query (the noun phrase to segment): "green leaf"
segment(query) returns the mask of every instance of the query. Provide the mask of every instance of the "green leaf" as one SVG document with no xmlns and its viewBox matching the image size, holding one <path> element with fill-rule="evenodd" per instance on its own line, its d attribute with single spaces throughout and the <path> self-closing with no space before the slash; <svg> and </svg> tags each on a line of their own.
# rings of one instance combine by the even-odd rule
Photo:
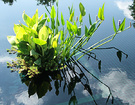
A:
<svg viewBox="0 0 135 105">
<path fill-rule="evenodd" d="M 91 26 L 92 24 L 91 18 L 89 13 L 89 22 Z"/>
<path fill-rule="evenodd" d="M 100 20 L 104 20 L 104 6 L 105 2 L 102 7 L 102 9 L 100 6 L 98 13 L 98 17 Z"/>
<path fill-rule="evenodd" d="M 118 30 L 123 31 L 125 27 L 125 17 L 120 25 Z"/>
<path fill-rule="evenodd" d="M 39 53 L 35 52 L 36 51 L 32 49 L 30 52 L 30 56 L 41 55 Z"/>
<path fill-rule="evenodd" d="M 94 32 L 96 27 L 96 23 L 92 24 L 92 25 L 89 30 L 88 35 L 91 36 Z"/>
<path fill-rule="evenodd" d="M 41 58 L 39 58 L 33 63 L 40 66 L 41 66 Z"/>
<path fill-rule="evenodd" d="M 86 25 L 85 26 L 85 35 L 87 38 L 88 34 L 88 29 Z"/>
<path fill-rule="evenodd" d="M 47 27 L 45 25 L 40 29 L 39 34 L 39 39 L 47 41 L 47 39 L 49 35 Z"/>
<path fill-rule="evenodd" d="M 38 24 L 37 31 L 38 33 L 41 28 L 42 28 L 46 21 L 46 19 L 41 20 Z"/>
<path fill-rule="evenodd" d="M 61 22 L 64 27 L 65 24 L 64 18 L 62 13 L 62 11 L 61 14 Z"/>
<path fill-rule="evenodd" d="M 64 34 L 62 30 L 61 31 L 60 40 L 63 41 L 64 41 Z"/>
<path fill-rule="evenodd" d="M 78 102 L 77 101 L 76 96 L 72 96 L 69 101 L 68 105 L 72 105 L 70 104 L 73 103 L 73 105 L 77 105 Z"/>
<path fill-rule="evenodd" d="M 51 13 L 50 14 L 52 19 L 54 19 L 56 16 L 56 12 L 54 6 L 52 6 Z"/>
<path fill-rule="evenodd" d="M 81 27 L 78 27 L 77 31 L 77 35 L 80 36 L 81 34 Z"/>
<path fill-rule="evenodd" d="M 74 12 L 75 11 L 73 11 L 70 16 L 69 20 L 72 22 L 73 22 Z"/>
<path fill-rule="evenodd" d="M 33 42 L 41 46 L 42 45 L 48 44 L 47 43 L 47 42 L 43 40 L 36 38 L 32 38 Z"/>
<path fill-rule="evenodd" d="M 58 34 L 54 36 L 53 41 L 53 45 L 52 43 L 53 48 L 55 48 L 59 45 L 58 44 L 59 32 Z"/>
<path fill-rule="evenodd" d="M 100 6 L 98 13 L 98 18 L 102 20 L 102 10 Z"/>
<path fill-rule="evenodd" d="M 36 11 L 32 18 L 32 21 L 35 23 L 33 24 L 37 23 L 38 25 L 38 9 L 36 9 Z"/>
<path fill-rule="evenodd" d="M 18 51 L 22 53 L 23 54 L 29 55 L 30 53 L 30 49 L 27 42 L 23 41 L 19 42 L 20 43 L 16 46 L 18 47 Z"/>
<path fill-rule="evenodd" d="M 114 18 L 113 16 L 113 24 L 114 32 L 117 33 L 117 31 Z"/>
<path fill-rule="evenodd" d="M 7 36 L 7 39 L 12 46 L 15 45 L 16 45 L 16 36 Z"/>
<path fill-rule="evenodd" d="M 121 62 L 122 56 L 122 52 L 120 51 L 117 52 L 117 57 L 118 57 L 120 62 Z"/>
<path fill-rule="evenodd" d="M 83 19 L 83 17 L 80 13 L 79 20 L 79 22 L 82 23 Z"/>
<path fill-rule="evenodd" d="M 82 16 L 85 16 L 86 12 L 86 11 L 83 5 L 82 4 L 81 2 L 79 5 L 79 8 Z"/>
<path fill-rule="evenodd" d="M 67 29 L 70 31 L 72 31 L 72 27 L 71 29 L 72 25 L 68 20 L 67 22 Z"/>
<path fill-rule="evenodd" d="M 25 10 L 22 15 L 23 20 L 28 26 L 29 28 L 30 26 L 31 18 L 27 15 L 25 14 Z"/>
</svg>

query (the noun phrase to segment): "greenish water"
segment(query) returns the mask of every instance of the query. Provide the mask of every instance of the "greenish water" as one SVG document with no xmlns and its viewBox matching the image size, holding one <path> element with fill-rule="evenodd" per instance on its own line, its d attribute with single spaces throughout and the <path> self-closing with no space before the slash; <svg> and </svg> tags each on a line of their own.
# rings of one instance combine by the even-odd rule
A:
<svg viewBox="0 0 135 105">
<path fill-rule="evenodd" d="M 34 14 L 37 7 L 40 15 L 46 12 L 44 5 L 36 5 L 39 3 L 35 0 L 15 0 L 12 5 L 6 4 L 2 1 L 0 1 L 0 41 L 0 105 L 67 105 L 70 98 L 67 91 L 63 94 L 63 88 L 60 88 L 60 92 L 59 96 L 55 96 L 55 89 L 47 93 L 43 98 L 39 99 L 37 98 L 36 94 L 28 98 L 27 87 L 26 85 L 21 83 L 21 81 L 17 73 L 11 73 L 9 69 L 6 66 L 6 62 L 14 59 L 15 55 L 10 55 L 5 51 L 11 47 L 7 40 L 6 35 L 15 35 L 13 31 L 13 25 L 19 23 L 19 19 L 23 24 L 22 15 L 24 10 L 30 17 Z M 98 71 L 97 62 L 91 59 L 88 61 L 86 56 L 81 60 L 84 66 L 93 73 L 111 88 L 114 98 L 115 98 L 114 105 L 134 105 L 135 103 L 135 59 L 134 55 L 135 51 L 135 43 L 134 39 L 135 39 L 134 33 L 135 29 L 133 27 L 128 30 L 117 35 L 115 39 L 111 42 L 102 47 L 115 47 L 123 51 L 128 54 L 128 59 L 123 54 L 122 59 L 120 63 L 116 55 L 117 51 L 112 49 L 108 50 L 98 50 L 92 51 L 96 53 L 98 59 L 102 59 L 102 71 L 101 73 Z M 126 27 L 128 27 L 130 21 L 133 22 L 131 15 L 130 17 L 130 12 L 127 7 L 134 2 L 131 0 L 101 0 L 103 1 L 95 0 L 59 0 L 59 15 L 62 10 L 64 17 L 68 19 L 69 14 L 68 10 L 68 6 L 74 6 L 75 10 L 75 16 L 79 16 L 79 2 L 82 2 L 86 9 L 86 15 L 84 19 L 84 25 L 89 25 L 88 20 L 88 13 L 90 13 L 93 23 L 95 20 L 95 18 L 98 12 L 98 8 L 102 6 L 103 3 L 105 3 L 105 20 L 101 26 L 91 39 L 88 45 L 90 45 L 111 34 L 113 34 L 113 30 L 112 17 L 114 17 L 116 21 L 121 20 L 126 16 Z M 90 84 L 94 94 L 96 100 L 99 105 L 104 105 L 108 96 L 108 89 L 101 84 L 89 75 L 87 75 L 90 81 Z M 77 84 L 75 90 L 79 105 L 94 105 L 91 96 L 87 92 L 83 90 L 82 84 Z M 109 105 L 111 104 L 111 99 L 108 104 Z M 50 7 L 47 8 L 50 10 Z"/>
</svg>

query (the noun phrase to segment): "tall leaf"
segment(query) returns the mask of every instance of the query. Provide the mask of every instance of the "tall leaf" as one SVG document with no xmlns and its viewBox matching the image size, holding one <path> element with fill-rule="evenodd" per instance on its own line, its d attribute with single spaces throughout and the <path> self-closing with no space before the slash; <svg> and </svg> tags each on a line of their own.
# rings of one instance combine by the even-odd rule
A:
<svg viewBox="0 0 135 105">
<path fill-rule="evenodd" d="M 27 15 L 25 14 L 25 10 L 22 15 L 22 17 L 25 23 L 30 27 L 31 18 Z"/>
<path fill-rule="evenodd" d="M 92 25 L 92 23 L 91 18 L 89 13 L 89 24 Z"/>
<path fill-rule="evenodd" d="M 70 16 L 69 20 L 72 22 L 73 22 L 74 12 L 75 11 L 73 11 Z"/>
<path fill-rule="evenodd" d="M 113 16 L 113 24 L 114 32 L 117 33 L 117 31 L 114 18 Z"/>
<path fill-rule="evenodd" d="M 64 27 L 65 23 L 62 12 L 61 13 L 61 22 Z"/>
<path fill-rule="evenodd" d="M 39 34 L 39 39 L 41 39 L 47 41 L 47 39 L 49 35 L 48 31 L 46 26 L 45 25 L 40 29 Z"/>
<path fill-rule="evenodd" d="M 52 19 L 54 19 L 56 16 L 56 12 L 54 6 L 52 6 L 51 13 L 50 14 Z"/>
<path fill-rule="evenodd" d="M 80 1 L 79 8 L 82 16 L 85 16 L 86 15 L 86 11 L 82 3 Z"/>
<path fill-rule="evenodd" d="M 118 30 L 123 31 L 125 27 L 125 17 L 120 25 Z"/>
</svg>

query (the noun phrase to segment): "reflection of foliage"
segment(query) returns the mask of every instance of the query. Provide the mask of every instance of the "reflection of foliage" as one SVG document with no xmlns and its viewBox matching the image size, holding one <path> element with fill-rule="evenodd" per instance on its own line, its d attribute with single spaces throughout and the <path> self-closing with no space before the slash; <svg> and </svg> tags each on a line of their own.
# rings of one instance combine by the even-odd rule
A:
<svg viewBox="0 0 135 105">
<path fill-rule="evenodd" d="M 134 0 L 132 5 L 129 6 L 129 10 L 131 11 L 131 15 L 135 21 L 135 0 Z M 133 27 L 135 27 L 135 23 L 133 23 Z"/>
<path fill-rule="evenodd" d="M 5 3 L 9 3 L 9 5 L 12 5 L 14 1 L 17 1 L 15 0 L 1 0 Z"/>
<path fill-rule="evenodd" d="M 39 4 L 46 5 L 48 5 L 49 7 L 50 4 L 55 2 L 57 0 L 37 0 L 39 6 Z"/>
</svg>

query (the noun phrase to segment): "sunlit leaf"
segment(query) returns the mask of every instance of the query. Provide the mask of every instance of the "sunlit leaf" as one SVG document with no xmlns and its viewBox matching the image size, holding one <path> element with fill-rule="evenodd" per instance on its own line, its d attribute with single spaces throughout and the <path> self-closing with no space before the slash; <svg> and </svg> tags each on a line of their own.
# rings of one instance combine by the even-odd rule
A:
<svg viewBox="0 0 135 105">
<path fill-rule="evenodd" d="M 39 45 L 43 45 L 47 44 L 47 42 L 43 40 L 36 38 L 32 38 L 33 42 Z"/>
<path fill-rule="evenodd" d="M 120 25 L 118 30 L 123 31 L 125 27 L 125 19 L 126 19 L 125 17 Z"/>
<path fill-rule="evenodd" d="M 56 16 L 56 12 L 54 6 L 52 6 L 51 13 L 50 14 L 52 19 L 54 19 Z"/>
<path fill-rule="evenodd" d="M 58 44 L 58 41 L 59 35 L 58 33 L 55 37 L 54 35 L 53 42 L 53 48 L 56 48 Z"/>
<path fill-rule="evenodd" d="M 65 25 L 64 17 L 63 16 L 62 11 L 61 14 L 61 21 L 62 25 Z"/>
<path fill-rule="evenodd" d="M 113 27 L 115 34 L 117 31 L 115 23 L 114 16 L 113 19 Z"/>
<path fill-rule="evenodd" d="M 79 22 L 82 23 L 83 17 L 80 13 L 79 20 Z"/>
<path fill-rule="evenodd" d="M 38 24 L 37 31 L 38 33 L 40 29 L 45 25 L 46 19 L 42 19 Z"/>
<path fill-rule="evenodd" d="M 63 41 L 64 41 L 64 34 L 62 30 L 61 31 L 60 40 Z"/>
<path fill-rule="evenodd" d="M 30 27 L 31 18 L 26 14 L 25 15 L 25 10 L 22 15 L 22 17 L 25 23 Z"/>
<path fill-rule="evenodd" d="M 82 16 L 85 16 L 86 12 L 86 11 L 82 3 L 80 3 L 79 6 L 80 11 Z"/>
<path fill-rule="evenodd" d="M 98 13 L 98 18 L 102 20 L 102 10 L 100 6 Z"/>
<path fill-rule="evenodd" d="M 73 11 L 70 16 L 69 20 L 72 22 L 73 22 L 74 12 L 75 11 Z"/>
<path fill-rule="evenodd" d="M 39 34 L 39 39 L 47 41 L 47 39 L 49 35 L 47 27 L 45 25 L 40 29 Z"/>
<path fill-rule="evenodd" d="M 7 39 L 12 46 L 15 45 L 16 45 L 16 36 L 7 36 Z"/>
</svg>

